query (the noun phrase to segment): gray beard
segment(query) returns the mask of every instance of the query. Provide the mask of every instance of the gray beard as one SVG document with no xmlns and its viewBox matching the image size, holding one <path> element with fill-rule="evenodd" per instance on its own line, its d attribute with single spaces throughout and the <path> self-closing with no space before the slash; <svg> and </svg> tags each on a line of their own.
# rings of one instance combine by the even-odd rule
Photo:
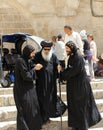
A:
<svg viewBox="0 0 103 130">
<path fill-rule="evenodd" d="M 42 53 L 41 53 L 44 60 L 46 61 L 50 61 L 50 60 L 52 56 L 52 51 L 50 51 L 48 55 L 46 54 L 42 51 Z"/>
</svg>

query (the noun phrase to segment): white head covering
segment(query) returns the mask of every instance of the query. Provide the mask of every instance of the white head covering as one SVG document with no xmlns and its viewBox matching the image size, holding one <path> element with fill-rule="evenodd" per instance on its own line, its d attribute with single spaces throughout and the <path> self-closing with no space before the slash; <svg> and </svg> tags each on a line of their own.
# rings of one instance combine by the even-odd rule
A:
<svg viewBox="0 0 103 130">
<path fill-rule="evenodd" d="M 86 30 L 81 30 L 80 35 L 83 39 L 87 39 L 87 37 Z"/>
</svg>

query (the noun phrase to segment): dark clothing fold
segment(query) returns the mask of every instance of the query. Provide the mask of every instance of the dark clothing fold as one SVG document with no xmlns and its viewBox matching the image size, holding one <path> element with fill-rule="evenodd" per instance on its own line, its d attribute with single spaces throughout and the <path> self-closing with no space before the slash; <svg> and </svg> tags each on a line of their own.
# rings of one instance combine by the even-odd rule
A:
<svg viewBox="0 0 103 130">
<path fill-rule="evenodd" d="M 14 98 L 17 109 L 17 130 L 40 130 L 41 126 L 41 121 L 40 110 L 38 102 L 38 100 L 36 91 L 36 87 L 34 83 L 35 77 L 35 70 L 30 68 L 29 62 L 23 58 L 21 58 L 17 60 L 15 67 L 15 77 L 14 90 L 13 88 L 14 94 Z"/>
<path fill-rule="evenodd" d="M 101 119 L 101 117 L 95 102 L 92 91 L 90 83 L 87 77 L 86 72 L 84 66 L 84 61 L 82 57 L 78 53 L 74 53 L 76 54 L 70 55 L 68 62 L 67 68 L 62 72 L 61 71 L 61 76 L 63 80 L 67 80 L 67 88 L 66 86 L 67 91 L 67 95 L 68 113 L 68 124 L 70 127 L 79 128 L 83 130 L 88 130 L 88 128 L 98 123 Z"/>
<path fill-rule="evenodd" d="M 56 112 L 56 108 L 57 94 L 57 88 L 56 84 L 57 72 L 58 74 L 57 70 L 57 66 L 59 63 L 59 62 L 56 56 L 53 53 L 50 59 L 50 61 L 47 61 L 42 58 L 42 56 L 41 51 L 37 53 L 34 58 L 34 62 L 35 64 L 39 63 L 43 65 L 43 68 L 41 70 L 37 71 L 36 70 L 37 78 L 36 83 L 37 89 L 37 93 L 39 101 L 40 108 L 42 117 L 43 123 L 46 123 L 49 119 L 49 117 L 54 117 Z"/>
<path fill-rule="evenodd" d="M 86 39 L 82 39 L 83 43 L 84 41 L 83 51 L 84 49 L 84 53 L 85 55 L 86 50 L 90 51 L 90 44 L 88 40 Z"/>
</svg>

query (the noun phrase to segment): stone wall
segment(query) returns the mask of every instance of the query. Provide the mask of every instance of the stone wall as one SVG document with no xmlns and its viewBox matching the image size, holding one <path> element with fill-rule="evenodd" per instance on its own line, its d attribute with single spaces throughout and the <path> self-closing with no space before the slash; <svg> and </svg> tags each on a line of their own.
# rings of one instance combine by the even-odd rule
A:
<svg viewBox="0 0 103 130">
<path fill-rule="evenodd" d="M 30 33 L 34 35 L 37 35 L 46 39 L 51 39 L 52 34 L 53 35 L 57 35 L 58 33 L 62 33 L 64 34 L 63 28 L 65 24 L 70 24 L 73 28 L 74 30 L 79 32 L 83 29 L 87 30 L 87 33 L 93 33 L 94 35 L 95 40 L 97 43 L 98 51 L 98 55 L 102 52 L 103 48 L 103 40 L 102 36 L 103 32 L 103 0 L 54 0 L 9 0 L 7 3 L 7 0 L 0 0 L 0 33 L 8 33 L 23 32 Z"/>
<path fill-rule="evenodd" d="M 0 33 L 2 34 L 9 33 L 22 32 L 26 32 L 35 33 L 35 30 L 33 29 L 29 19 L 28 20 L 28 16 L 25 15 L 26 12 L 25 11 L 22 7 L 18 2 L 17 0 L 8 0 L 10 1 L 4 0 L 0 0 Z"/>
</svg>

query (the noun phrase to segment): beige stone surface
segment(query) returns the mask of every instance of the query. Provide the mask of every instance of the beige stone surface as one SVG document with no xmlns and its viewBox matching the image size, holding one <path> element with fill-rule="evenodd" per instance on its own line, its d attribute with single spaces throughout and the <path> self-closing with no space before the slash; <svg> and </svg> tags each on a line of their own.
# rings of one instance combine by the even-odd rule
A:
<svg viewBox="0 0 103 130">
<path fill-rule="evenodd" d="M 96 15 L 103 15 L 103 9 L 102 11 L 103 7 L 103 0 L 94 0 L 93 3 L 93 10 Z"/>
<path fill-rule="evenodd" d="M 44 14 L 45 15 L 50 15 L 50 13 L 54 13 L 55 12 L 55 8 L 54 8 L 56 4 L 56 0 L 18 0 L 20 3 L 32 13 L 40 15 Z"/>
<path fill-rule="evenodd" d="M 0 0 L 0 33 L 5 34 L 3 33 L 8 33 L 23 32 L 30 33 L 34 35 L 37 35 L 46 39 L 52 40 L 51 39 L 52 35 L 58 35 L 56 34 L 61 33 L 65 34 L 63 28 L 65 24 L 70 24 L 73 28 L 74 30 L 79 32 L 83 29 L 87 30 L 87 33 L 93 33 L 98 49 L 98 55 L 102 52 L 103 48 L 103 40 L 102 36 L 103 32 L 103 0 L 60 0 L 32 0 L 9 0 L 7 3 L 7 0 Z M 93 12 L 95 14 L 92 14 L 91 8 L 92 6 Z M 90 5 L 90 1 L 92 1 L 92 5 Z"/>
<path fill-rule="evenodd" d="M 13 89 L 12 87 L 8 88 L 4 88 L 0 87 L 0 103 L 2 103 L 2 108 L 0 105 L 0 130 L 17 130 L 16 127 L 16 120 L 17 110 L 15 106 L 12 106 L 12 104 L 10 104 L 10 102 L 13 103 L 12 100 L 13 102 L 13 96 L 12 92 L 13 93 L 12 89 Z M 94 127 L 88 130 L 102 130 L 103 128 L 103 98 L 102 100 L 103 94 L 103 78 L 98 78 L 100 79 L 96 79 L 91 82 L 93 90 L 93 92 L 95 92 L 96 103 L 98 107 L 101 114 L 102 118 L 101 122 L 94 126 L 92 126 Z M 45 125 L 42 126 L 44 127 L 40 130 L 61 130 L 61 123 L 60 125 L 61 118 L 50 118 L 51 121 Z M 70 130 L 72 129 L 68 128 L 67 121 L 68 119 L 67 114 L 67 110 L 62 117 L 62 130 Z M 64 85 L 61 86 L 62 92 L 62 99 L 65 103 L 66 99 L 66 86 Z M 6 105 L 8 106 L 5 106 Z"/>
<path fill-rule="evenodd" d="M 0 33 L 2 34 L 9 33 L 22 32 L 26 32 L 35 33 L 35 32 L 31 25 L 30 21 L 28 17 L 29 16 L 24 14 L 26 13 L 25 11 L 21 5 L 19 4 L 17 0 L 9 0 L 7 5 L 7 1 L 5 0 L 0 0 L 0 6 L 1 4 L 0 9 Z"/>
</svg>

